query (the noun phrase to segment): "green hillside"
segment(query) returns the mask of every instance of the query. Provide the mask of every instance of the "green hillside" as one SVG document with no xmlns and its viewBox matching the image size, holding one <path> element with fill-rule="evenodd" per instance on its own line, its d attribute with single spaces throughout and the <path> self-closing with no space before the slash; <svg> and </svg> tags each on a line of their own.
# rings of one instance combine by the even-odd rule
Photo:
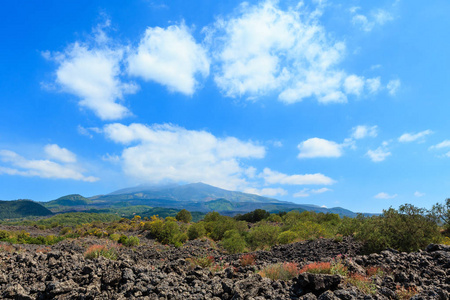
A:
<svg viewBox="0 0 450 300">
<path fill-rule="evenodd" d="M 21 218 L 33 216 L 48 216 L 53 214 L 52 212 L 40 204 L 29 200 L 16 200 L 14 201 L 0 201 L 0 220 L 16 218 Z"/>
</svg>

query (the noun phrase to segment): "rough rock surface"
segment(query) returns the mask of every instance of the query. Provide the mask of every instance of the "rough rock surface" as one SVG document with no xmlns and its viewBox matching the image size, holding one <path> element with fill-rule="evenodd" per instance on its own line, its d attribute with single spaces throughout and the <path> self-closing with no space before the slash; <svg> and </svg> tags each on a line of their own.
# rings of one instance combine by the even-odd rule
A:
<svg viewBox="0 0 450 300">
<path fill-rule="evenodd" d="M 118 260 L 110 260 L 102 257 L 91 260 L 85 258 L 84 253 L 90 245 L 102 243 L 107 240 L 84 238 L 75 240 L 66 240 L 51 247 L 31 245 L 15 245 L 12 251 L 0 251 L 0 299 L 187 299 L 345 299 L 450 299 L 450 246 L 430 245 L 426 250 L 413 253 L 401 253 L 389 249 L 378 254 L 360 255 L 361 245 L 348 237 L 341 242 L 325 239 L 275 247 L 270 251 L 255 251 L 256 264 L 242 267 L 239 261 L 240 255 L 227 255 L 207 241 L 192 241 L 179 248 L 159 245 L 153 241 L 143 239 L 142 245 L 133 249 L 120 248 Z M 341 254 L 350 272 L 362 273 L 373 266 L 385 271 L 372 278 L 376 289 L 370 296 L 338 275 L 303 273 L 289 281 L 273 281 L 258 274 L 258 270 L 269 264 L 283 262 L 296 262 L 301 266 L 313 261 L 329 261 Z M 191 264 L 189 257 L 214 257 L 214 265 L 204 268 Z M 411 294 L 404 291 L 416 291 Z"/>
</svg>

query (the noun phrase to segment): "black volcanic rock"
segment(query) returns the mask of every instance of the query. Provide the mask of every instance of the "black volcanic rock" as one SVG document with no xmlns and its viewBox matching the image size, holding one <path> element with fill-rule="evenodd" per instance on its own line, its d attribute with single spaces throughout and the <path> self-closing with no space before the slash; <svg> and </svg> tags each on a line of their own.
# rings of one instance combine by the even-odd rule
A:
<svg viewBox="0 0 450 300">
<path fill-rule="evenodd" d="M 450 270 L 446 266 L 450 252 L 450 247 L 439 245 L 430 245 L 426 250 L 408 254 L 390 250 L 375 254 L 361 256 L 355 253 L 360 246 L 351 239 L 345 239 L 340 243 L 326 239 L 276 247 L 269 251 L 255 252 L 256 266 L 240 267 L 238 255 L 226 255 L 219 249 L 211 248 L 208 241 L 190 241 L 180 248 L 159 245 L 150 240 L 146 240 L 134 250 L 127 248 L 121 250 L 117 261 L 101 258 L 90 260 L 84 258 L 83 253 L 87 247 L 103 241 L 91 238 L 85 238 L 78 240 L 66 240 L 51 247 L 49 252 L 36 251 L 43 246 L 31 245 L 16 245 L 16 252 L 0 251 L 0 299 L 207 299 L 353 299 L 397 299 L 400 291 L 409 289 L 416 292 L 412 299 L 450 299 Z M 374 279 L 376 290 L 374 294 L 366 295 L 355 286 L 346 283 L 344 278 L 336 275 L 312 274 L 304 273 L 289 281 L 272 280 L 260 276 L 257 271 L 272 263 L 271 256 L 276 257 L 275 261 L 280 261 L 284 253 L 286 262 L 293 258 L 301 266 L 312 261 L 329 261 L 341 253 L 345 260 L 357 265 L 361 268 L 378 267 L 384 269 L 385 273 L 377 275 Z M 206 255 L 212 256 L 217 264 L 224 266 L 216 270 L 192 266 L 188 257 L 202 257 Z M 147 255 L 152 251 L 161 255 Z M 323 249 L 323 255 L 317 255 Z"/>
</svg>

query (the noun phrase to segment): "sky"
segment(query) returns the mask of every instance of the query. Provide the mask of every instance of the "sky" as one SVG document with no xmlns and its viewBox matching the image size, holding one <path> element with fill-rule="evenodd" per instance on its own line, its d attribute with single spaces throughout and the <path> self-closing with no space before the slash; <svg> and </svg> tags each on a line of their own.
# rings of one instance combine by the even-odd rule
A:
<svg viewBox="0 0 450 300">
<path fill-rule="evenodd" d="M 302 1 L 163 1 L 159 0 L 113 1 L 11 1 L 2 1 L 0 15 L 0 200 L 29 199 L 45 202 L 74 192 L 87 197 L 142 184 L 154 184 L 202 182 L 226 189 L 252 193 L 292 202 L 330 207 L 340 206 L 358 212 L 378 212 L 407 203 L 427 208 L 450 197 L 450 77 L 448 71 L 450 67 L 450 2 L 443 0 L 427 2 L 413 0 L 349 1 L 320 0 Z"/>
</svg>

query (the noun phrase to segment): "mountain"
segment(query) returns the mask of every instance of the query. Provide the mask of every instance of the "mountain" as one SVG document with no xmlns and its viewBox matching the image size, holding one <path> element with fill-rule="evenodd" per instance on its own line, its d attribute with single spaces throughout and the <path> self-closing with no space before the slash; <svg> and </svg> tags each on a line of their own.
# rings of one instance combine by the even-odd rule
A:
<svg viewBox="0 0 450 300">
<path fill-rule="evenodd" d="M 21 218 L 33 216 L 48 216 L 53 214 L 52 212 L 40 204 L 29 200 L 16 200 L 12 201 L 0 201 L 0 220 L 7 219 L 17 218 Z"/>
<path fill-rule="evenodd" d="M 182 185 L 150 186 L 140 186 L 132 188 L 128 188 L 116 191 L 109 194 L 92 197 L 89 199 L 96 201 L 113 201 L 155 199 L 182 202 L 205 202 L 222 198 L 232 202 L 245 202 L 268 203 L 280 203 L 281 201 L 274 199 L 246 193 L 226 190 L 202 183 L 193 183 L 191 184 Z"/>
<path fill-rule="evenodd" d="M 320 207 L 315 205 L 299 204 L 251 194 L 234 191 L 230 191 L 202 183 L 194 183 L 183 185 L 141 186 L 127 188 L 118 190 L 105 195 L 99 195 L 87 198 L 80 195 L 68 195 L 43 204 L 54 212 L 81 211 L 85 211 L 94 210 L 103 211 L 107 210 L 111 212 L 115 211 L 123 213 L 124 207 L 131 213 L 136 206 L 136 213 L 138 213 L 138 208 L 147 207 L 151 209 L 161 208 L 162 209 L 173 209 L 177 210 L 186 209 L 192 212 L 197 212 L 206 213 L 212 211 L 216 211 L 226 215 L 233 215 L 245 213 L 258 209 L 263 209 L 270 212 L 275 212 L 295 210 L 304 211 L 304 210 L 327 213 L 336 213 L 342 216 L 356 217 L 356 213 L 350 211 L 339 207 L 331 208 Z"/>
</svg>

